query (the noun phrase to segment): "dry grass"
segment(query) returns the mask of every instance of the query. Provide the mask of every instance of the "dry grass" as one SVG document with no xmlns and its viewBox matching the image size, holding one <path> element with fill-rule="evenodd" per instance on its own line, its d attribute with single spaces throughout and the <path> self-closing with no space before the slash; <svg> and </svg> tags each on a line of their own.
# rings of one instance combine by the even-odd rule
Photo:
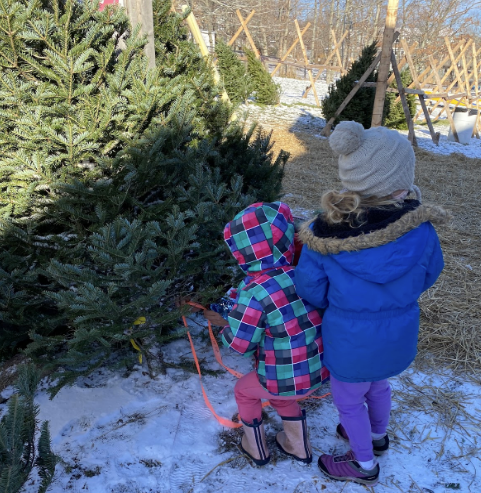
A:
<svg viewBox="0 0 481 493">
<path fill-rule="evenodd" d="M 392 418 L 390 422 L 390 433 L 394 440 L 410 442 L 412 446 L 421 446 L 429 441 L 435 440 L 439 445 L 437 455 L 438 459 L 444 455 L 446 442 L 452 435 L 458 446 L 459 452 L 455 455 L 451 452 L 449 456 L 450 460 L 478 457 L 481 449 L 481 443 L 479 439 L 479 431 L 481 427 L 481 417 L 478 410 L 473 411 L 472 406 L 477 396 L 467 394 L 457 390 L 458 386 L 447 377 L 445 381 L 437 385 L 430 381 L 415 383 L 408 375 L 402 375 L 396 382 L 392 400 L 398 404 L 392 409 Z M 416 425 L 412 427 L 409 423 L 417 412 L 423 415 L 429 415 L 435 418 L 434 424 L 430 423 L 421 428 Z M 433 435 L 438 435 L 436 439 Z"/>
<path fill-rule="evenodd" d="M 481 159 L 471 159 L 461 155 L 442 156 L 417 149 L 416 181 L 423 193 L 424 201 L 444 206 L 453 213 L 454 220 L 450 226 L 438 230 L 445 256 L 445 268 L 436 285 L 421 297 L 421 324 L 418 363 L 432 367 L 439 365 L 467 371 L 479 382 L 481 373 L 481 331 L 479 327 L 481 316 Z M 297 132 L 295 134 L 283 128 L 274 130 L 275 151 L 282 148 L 292 153 L 286 169 L 284 184 L 285 201 L 296 210 L 312 211 L 318 209 L 322 192 L 330 188 L 339 188 L 337 173 L 337 160 L 330 149 L 327 141 L 306 133 Z"/>
</svg>

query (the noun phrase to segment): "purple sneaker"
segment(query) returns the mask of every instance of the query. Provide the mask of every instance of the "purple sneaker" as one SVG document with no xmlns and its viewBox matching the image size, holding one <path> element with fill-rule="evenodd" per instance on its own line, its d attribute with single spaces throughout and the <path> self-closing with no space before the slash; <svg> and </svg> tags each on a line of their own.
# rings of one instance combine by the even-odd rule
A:
<svg viewBox="0 0 481 493">
<path fill-rule="evenodd" d="M 386 435 L 380 439 L 374 440 L 372 441 L 373 447 L 373 452 L 375 456 L 380 456 L 384 454 L 389 448 L 389 437 L 386 433 Z M 338 424 L 336 431 L 338 436 L 343 439 L 349 442 L 349 438 L 345 429 L 342 424 Z"/>
<path fill-rule="evenodd" d="M 378 463 L 370 470 L 364 470 L 356 460 L 352 451 L 346 453 L 348 454 L 335 456 L 325 454 L 320 457 L 318 461 L 318 466 L 323 473 L 332 479 L 345 481 L 349 480 L 357 483 L 369 486 L 375 485 L 378 481 L 380 470 Z"/>
</svg>

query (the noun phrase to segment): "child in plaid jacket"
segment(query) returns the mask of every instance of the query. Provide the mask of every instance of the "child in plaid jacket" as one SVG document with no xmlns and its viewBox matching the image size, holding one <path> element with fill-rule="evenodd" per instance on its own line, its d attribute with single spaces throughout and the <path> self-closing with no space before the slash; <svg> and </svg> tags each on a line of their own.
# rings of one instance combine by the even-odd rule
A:
<svg viewBox="0 0 481 493">
<path fill-rule="evenodd" d="M 305 415 L 297 402 L 300 397 L 309 395 L 328 378 L 328 372 L 322 362 L 321 312 L 296 294 L 293 263 L 294 253 L 294 226 L 292 214 L 288 206 L 279 202 L 254 204 L 238 214 L 224 229 L 224 239 L 246 276 L 238 288 L 236 302 L 228 317 L 229 324 L 224 328 L 222 339 L 225 345 L 243 355 L 256 355 L 256 369 L 239 380 L 235 387 L 235 395 L 245 432 L 241 445 L 242 449 L 258 466 L 269 462 L 269 453 L 266 446 L 261 414 L 261 399 L 268 399 L 283 420 L 284 430 L 277 435 L 276 443 L 282 451 L 300 461 L 310 463 L 313 459 L 308 439 Z"/>
</svg>

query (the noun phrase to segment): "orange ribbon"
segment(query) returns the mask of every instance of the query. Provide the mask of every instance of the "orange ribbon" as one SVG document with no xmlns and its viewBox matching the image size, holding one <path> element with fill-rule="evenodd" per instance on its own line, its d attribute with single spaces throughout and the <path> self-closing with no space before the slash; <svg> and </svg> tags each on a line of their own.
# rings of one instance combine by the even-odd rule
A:
<svg viewBox="0 0 481 493">
<path fill-rule="evenodd" d="M 238 428 L 243 425 L 218 415 L 215 411 L 209 400 L 202 383 L 202 375 L 199 362 L 192 339 L 189 331 L 187 331 L 188 338 L 190 343 L 192 353 L 199 377 L 203 397 L 206 405 L 220 424 L 230 428 Z M 241 378 L 245 375 L 228 367 L 223 363 L 219 347 L 212 330 L 212 325 L 208 319 L 208 329 L 211 342 L 216 361 L 225 369 L 230 373 L 237 378 Z M 327 393 L 321 396 L 308 396 L 299 398 L 298 401 L 309 399 L 321 399 L 331 394 Z M 192 302 L 186 302 L 190 305 L 201 310 L 206 310 L 206 308 L 199 304 Z M 181 316 L 185 327 L 189 328 L 185 316 Z M 270 405 L 269 401 L 266 401 L 261 404 L 263 408 Z"/>
</svg>

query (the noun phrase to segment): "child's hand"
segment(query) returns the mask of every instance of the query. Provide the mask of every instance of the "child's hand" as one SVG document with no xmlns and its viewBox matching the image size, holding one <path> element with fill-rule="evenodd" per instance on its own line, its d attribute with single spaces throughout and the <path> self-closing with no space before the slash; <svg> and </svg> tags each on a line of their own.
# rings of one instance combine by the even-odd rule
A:
<svg viewBox="0 0 481 493">
<path fill-rule="evenodd" d="M 222 327 L 229 324 L 228 323 L 221 315 L 220 315 L 216 312 L 212 310 L 204 310 L 204 315 L 207 320 L 213 325 Z"/>
</svg>

